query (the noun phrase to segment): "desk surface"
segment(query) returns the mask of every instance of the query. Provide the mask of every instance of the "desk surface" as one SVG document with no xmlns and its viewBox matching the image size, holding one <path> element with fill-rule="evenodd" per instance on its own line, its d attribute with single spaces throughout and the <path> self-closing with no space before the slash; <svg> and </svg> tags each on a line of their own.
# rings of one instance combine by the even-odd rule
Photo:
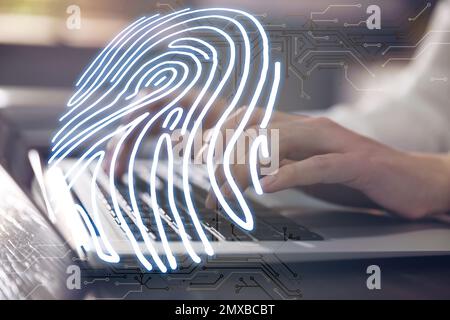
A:
<svg viewBox="0 0 450 320">
<path fill-rule="evenodd" d="M 301 268 L 303 272 L 303 286 L 302 290 L 306 299 L 425 299 L 450 299 L 450 255 L 440 257 L 404 258 L 381 259 L 354 261 L 329 262 L 318 264 L 304 264 Z M 381 290 L 369 290 L 366 285 L 367 277 L 366 270 L 368 266 L 374 264 L 381 268 Z"/>
</svg>

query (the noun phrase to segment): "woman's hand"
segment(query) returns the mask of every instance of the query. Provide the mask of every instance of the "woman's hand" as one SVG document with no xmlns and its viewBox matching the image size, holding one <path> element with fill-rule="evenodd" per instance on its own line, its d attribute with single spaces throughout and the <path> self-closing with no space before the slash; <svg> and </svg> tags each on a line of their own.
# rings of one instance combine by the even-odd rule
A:
<svg viewBox="0 0 450 320">
<path fill-rule="evenodd" d="M 270 135 L 271 130 L 278 130 L 279 138 L 279 153 L 280 167 L 274 174 L 265 176 L 260 181 L 263 191 L 269 193 L 297 186 L 304 186 L 322 184 L 340 184 L 359 190 L 379 205 L 408 219 L 414 219 L 450 211 L 450 159 L 449 155 L 417 154 L 398 151 L 346 129 L 326 118 L 312 118 L 275 112 L 268 130 Z M 236 182 L 241 190 L 245 190 L 251 182 L 249 175 L 248 152 L 242 160 L 231 166 L 231 171 Z M 232 191 L 223 175 L 223 169 L 220 165 L 216 171 L 216 178 L 223 194 L 227 197 L 232 197 Z M 250 121 L 247 130 L 258 128 L 258 111 Z M 209 208 L 215 206 L 215 195 L 210 191 L 206 204 Z M 238 122 L 231 117 L 224 125 L 223 130 L 230 129 Z M 240 116 L 238 111 L 235 116 Z M 244 108 L 239 112 L 245 112 Z"/>
</svg>

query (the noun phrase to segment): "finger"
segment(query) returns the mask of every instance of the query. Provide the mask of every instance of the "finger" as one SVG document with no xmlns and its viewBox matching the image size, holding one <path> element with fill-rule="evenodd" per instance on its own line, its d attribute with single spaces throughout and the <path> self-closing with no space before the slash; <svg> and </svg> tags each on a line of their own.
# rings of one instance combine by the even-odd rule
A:
<svg viewBox="0 0 450 320">
<path fill-rule="evenodd" d="M 237 187 L 241 193 L 246 190 L 249 184 L 249 179 L 250 179 L 247 164 L 235 164 L 230 167 L 231 175 Z M 220 191 L 224 198 L 229 199 L 233 199 L 235 195 L 230 185 L 228 180 L 221 169 L 222 173 L 217 180 Z M 211 188 L 208 193 L 208 195 L 205 204 L 207 208 L 215 208 L 217 204 L 217 197 L 213 189 Z"/>
<path fill-rule="evenodd" d="M 267 131 L 270 136 L 271 153 L 279 153 L 280 160 L 287 158 L 299 161 L 319 154 L 338 153 L 349 151 L 349 145 L 354 147 L 355 143 L 352 135 L 348 135 L 345 129 L 325 118 L 308 118 L 303 117 L 299 118 L 291 118 L 286 121 L 276 122 L 272 122 Z"/>
<path fill-rule="evenodd" d="M 277 130 L 278 136 L 275 142 L 270 137 L 267 141 L 278 144 L 276 149 L 273 144 L 271 147 L 272 158 L 276 152 L 278 157 L 277 159 L 281 166 L 287 166 L 295 161 L 289 158 L 294 154 L 297 160 L 301 160 L 321 153 L 329 148 L 325 147 L 329 142 L 325 139 L 321 139 L 322 134 L 317 134 L 318 138 L 314 139 L 315 135 L 309 124 L 303 125 L 302 122 L 293 122 L 291 117 L 288 121 L 284 121 L 272 123 L 267 129 L 267 133 L 271 136 L 275 129 L 282 128 Z M 252 136 L 251 129 L 258 129 L 254 126 L 249 128 L 243 132 L 234 148 L 244 148 L 245 152 L 243 157 L 238 158 L 231 164 L 230 169 L 235 182 L 240 191 L 245 191 L 251 183 L 250 174 L 249 151 L 253 141 L 256 136 Z M 232 197 L 234 193 L 228 181 L 223 174 L 223 165 L 220 165 L 216 171 L 217 182 L 225 197 Z M 216 202 L 216 197 L 213 191 L 210 189 L 207 205 L 213 207 Z M 257 165 L 262 166 L 259 162 Z"/>
<path fill-rule="evenodd" d="M 248 173 L 246 173 L 248 160 L 248 153 L 249 147 L 254 139 L 246 130 L 239 137 L 237 142 L 233 146 L 230 158 L 230 166 L 231 176 L 236 178 L 238 186 L 240 185 L 244 188 L 246 188 L 248 184 L 246 181 Z M 218 153 L 222 153 L 227 146 L 217 145 L 216 143 L 215 153 L 215 160 L 219 163 L 216 168 L 215 173 L 216 182 L 222 194 L 226 197 L 232 197 L 233 193 L 225 175 L 223 163 L 223 155 Z M 210 188 L 206 203 L 207 207 L 213 207 L 217 200 L 212 188 Z M 204 157 L 209 150 L 205 150 L 203 155 Z"/>
<path fill-rule="evenodd" d="M 239 159 L 234 158 L 230 165 L 231 176 L 240 190 L 244 191 L 248 186 L 249 175 L 248 162 L 248 153 L 244 153 Z M 217 185 L 220 190 L 222 194 L 225 198 L 232 198 L 234 194 L 228 182 L 224 169 L 224 165 L 222 163 L 217 165 L 215 172 L 215 177 Z M 210 189 L 205 203 L 208 208 L 212 208 L 216 206 L 217 202 L 217 198 L 213 189 L 211 187 Z"/>
<path fill-rule="evenodd" d="M 133 143 L 137 138 L 138 130 L 133 130 L 126 138 L 119 151 L 117 155 L 114 171 L 115 176 L 119 177 L 123 175 L 125 171 L 127 161 L 126 160 L 128 156 L 131 152 L 131 146 L 135 143 Z M 111 138 L 108 142 L 106 148 L 105 156 L 105 160 L 103 164 L 103 168 L 105 171 L 109 170 L 114 152 L 117 147 L 119 141 L 121 136 L 117 134 Z"/>
<path fill-rule="evenodd" d="M 216 208 L 217 204 L 217 198 L 213 189 L 210 187 L 208 194 L 205 201 L 205 206 L 210 209 L 212 209 Z M 223 167 L 221 164 L 216 167 L 214 174 L 218 187 L 220 188 L 225 180 L 225 176 L 223 171 Z"/>
<path fill-rule="evenodd" d="M 250 172 L 250 149 L 256 137 L 249 135 L 245 133 L 239 137 L 240 140 L 234 146 L 231 161 L 229 168 L 231 177 L 226 178 L 224 170 L 224 165 L 219 165 L 216 170 L 216 180 L 223 196 L 227 198 L 232 198 L 238 194 L 234 192 L 230 184 L 231 179 L 234 181 L 233 186 L 238 188 L 240 193 L 244 192 L 250 184 L 251 179 Z M 208 205 L 213 206 L 213 200 L 217 200 L 212 189 L 209 192 Z M 261 166 L 258 162 L 256 165 Z"/>
<path fill-rule="evenodd" d="M 279 163 L 280 167 L 288 165 L 293 163 L 297 161 L 289 159 L 282 159 Z"/>
<path fill-rule="evenodd" d="M 114 167 L 114 173 L 116 177 L 121 177 L 125 172 L 127 168 L 128 164 L 128 160 L 135 145 L 135 143 L 141 133 L 141 129 L 145 126 L 146 122 L 144 121 L 136 126 L 125 138 L 119 149 L 117 153 L 115 166 Z M 111 160 L 120 140 L 121 140 L 123 133 L 115 134 L 108 142 L 106 146 L 105 155 L 105 160 L 103 166 L 104 170 L 108 170 L 111 164 Z M 154 124 L 157 125 L 161 122 L 161 119 L 157 119 Z M 119 128 L 123 127 L 130 122 L 119 125 L 121 126 Z M 146 134 L 151 134 L 151 127 Z M 130 118 L 131 123 L 132 119 L 136 117 Z"/>
<path fill-rule="evenodd" d="M 243 118 L 246 114 L 251 112 L 245 125 L 244 130 L 250 127 L 255 126 L 261 123 L 265 115 L 266 109 L 254 107 L 251 111 L 248 106 L 242 106 L 234 111 L 230 114 L 220 128 L 223 134 L 226 129 L 236 130 L 241 123 Z M 276 112 L 272 115 L 271 120 L 272 122 L 287 121 L 293 116 L 286 113 Z M 307 118 L 304 116 L 297 116 L 300 118 Z"/>
<path fill-rule="evenodd" d="M 258 128 L 254 126 L 244 131 L 234 146 L 230 166 L 231 176 L 240 192 L 244 191 L 249 187 L 251 180 L 251 165 L 256 165 L 258 169 L 262 167 L 261 159 L 260 158 L 256 164 L 250 164 L 250 151 L 256 138 L 258 137 L 258 133 L 251 130 Z M 221 163 L 217 168 L 215 174 L 217 183 L 223 195 L 228 198 L 232 198 L 234 194 L 229 182 L 224 173 L 224 168 Z M 208 207 L 213 207 L 217 201 L 214 193 L 211 188 L 206 202 Z M 277 148 L 277 164 L 280 159 L 286 164 L 287 159 L 285 160 L 283 156 L 286 152 Z M 266 133 L 270 133 L 273 128 L 269 127 Z M 282 147 L 288 149 L 288 145 Z M 274 158 L 270 158 L 271 164 Z M 274 126 L 278 127 L 277 122 Z M 264 166 L 268 166 L 267 162 Z"/>
<path fill-rule="evenodd" d="M 137 138 L 140 130 L 134 130 L 126 139 L 124 142 L 124 146 L 120 149 L 117 158 L 117 163 L 115 169 L 115 173 L 118 177 L 123 174 L 126 168 L 126 163 L 132 149 L 133 143 Z M 159 109 L 165 106 L 173 100 L 173 95 L 165 96 L 146 107 L 141 108 L 124 116 L 122 123 L 125 124 L 129 123 L 143 113 L 142 109 L 152 110 Z M 205 119 L 204 124 L 207 128 L 211 123 L 217 119 L 221 112 L 226 106 L 226 102 L 222 99 L 217 99 L 214 104 L 214 106 L 210 111 Z M 200 93 L 197 89 L 193 89 L 186 94 L 178 101 L 178 105 L 185 109 L 189 109 L 197 99 Z M 103 166 L 106 170 L 109 167 L 112 155 L 117 145 L 119 139 L 113 138 L 109 142 L 106 148 L 106 158 Z M 155 121 L 154 125 L 149 129 L 148 134 L 154 133 L 162 126 L 160 125 L 164 119 L 160 118 Z M 208 99 L 207 95 L 202 99 Z M 143 94 L 140 94 L 141 99 Z"/>
<path fill-rule="evenodd" d="M 234 133 L 242 122 L 242 120 L 246 113 L 250 111 L 246 105 L 238 109 L 229 116 L 220 128 L 220 132 L 215 144 L 215 150 L 225 149 L 228 143 L 228 138 L 231 138 Z M 259 108 L 254 108 L 243 129 L 244 131 L 253 128 L 257 131 L 261 122 L 265 115 L 265 109 Z M 276 112 L 272 117 L 272 123 L 292 120 L 293 117 L 299 119 L 305 119 L 308 117 L 300 116 L 294 116 L 280 112 Z M 196 158 L 204 159 L 208 148 L 201 148 L 199 153 L 196 154 Z M 211 131 L 206 134 L 204 139 L 205 143 L 209 143 L 212 133 Z"/>
<path fill-rule="evenodd" d="M 202 126 L 206 129 L 210 128 L 216 123 L 220 116 L 228 105 L 227 101 L 224 99 L 218 98 L 220 99 L 215 99 L 213 103 L 208 111 L 202 121 Z M 178 102 L 179 106 L 185 109 L 190 109 L 194 104 L 197 100 L 202 91 L 196 89 L 192 89 L 182 97 Z M 193 118 L 199 115 L 199 113 L 203 110 L 203 106 L 209 101 L 211 97 L 211 93 L 206 93 L 202 96 L 201 100 L 192 114 Z M 171 101 L 172 96 L 167 96 L 162 99 L 162 104 L 166 104 Z"/>
<path fill-rule="evenodd" d="M 227 119 L 222 125 L 215 144 L 214 150 L 223 150 L 224 146 L 226 146 L 227 130 L 236 129 L 239 124 L 242 117 L 242 113 L 245 112 L 245 107 L 242 107 L 230 115 Z M 197 131 L 194 140 L 202 142 L 201 146 L 194 151 L 194 155 L 195 159 L 205 160 L 208 149 L 209 143 L 215 128 L 210 128 L 208 127 L 206 131 L 200 130 Z M 216 159 L 221 156 L 222 155 L 217 155 Z"/>
<path fill-rule="evenodd" d="M 361 162 L 356 160 L 351 154 L 325 154 L 311 157 L 307 159 L 289 164 L 282 167 L 273 175 L 265 176 L 260 182 L 264 192 L 274 192 L 296 186 L 301 186 L 319 184 L 342 184 L 354 187 L 357 186 L 357 182 L 361 175 Z"/>
</svg>

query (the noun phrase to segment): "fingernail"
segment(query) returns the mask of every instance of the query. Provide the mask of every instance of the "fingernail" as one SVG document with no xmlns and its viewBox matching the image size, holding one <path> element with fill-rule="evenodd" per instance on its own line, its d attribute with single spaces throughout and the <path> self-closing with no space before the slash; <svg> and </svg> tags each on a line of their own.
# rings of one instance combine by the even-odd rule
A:
<svg viewBox="0 0 450 320">
<path fill-rule="evenodd" d="M 262 179 L 260 181 L 261 186 L 263 190 L 265 190 L 276 181 L 276 176 L 274 175 L 270 175 L 266 176 Z"/>
</svg>

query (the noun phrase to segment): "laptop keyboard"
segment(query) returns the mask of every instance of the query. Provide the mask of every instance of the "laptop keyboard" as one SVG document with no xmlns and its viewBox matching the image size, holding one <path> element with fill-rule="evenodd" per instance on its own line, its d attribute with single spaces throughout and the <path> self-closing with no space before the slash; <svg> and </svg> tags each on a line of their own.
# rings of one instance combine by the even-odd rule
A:
<svg viewBox="0 0 450 320">
<path fill-rule="evenodd" d="M 250 232 L 242 229 L 227 217 L 224 211 L 219 207 L 213 210 L 205 208 L 204 204 L 207 194 L 208 179 L 205 172 L 197 167 L 191 170 L 192 177 L 190 186 L 192 199 L 200 220 L 207 236 L 212 241 L 311 241 L 324 240 L 320 235 L 297 223 L 275 212 L 268 214 L 266 213 L 271 210 L 247 198 L 246 200 L 255 218 L 255 228 Z M 141 167 L 135 175 L 136 202 L 140 212 L 142 221 L 150 238 L 156 241 L 160 241 L 152 208 L 148 185 L 144 178 L 150 176 Z M 156 188 L 158 195 L 159 213 L 163 224 L 168 241 L 179 241 L 180 237 L 177 224 L 172 217 L 166 190 L 168 185 L 164 167 L 159 165 L 161 169 L 157 174 Z M 129 198 L 129 189 L 125 178 L 116 184 L 119 205 L 124 219 L 137 241 L 144 241 L 136 222 Z M 185 203 L 181 182 L 181 172 L 175 172 L 174 179 L 174 196 L 177 208 L 189 239 L 193 241 L 200 241 L 197 232 L 192 222 Z M 114 207 L 112 199 L 107 188 L 100 183 L 98 183 L 104 205 L 118 226 L 123 230 L 123 227 L 113 208 Z M 259 217 L 258 212 L 265 212 L 264 217 Z"/>
</svg>

